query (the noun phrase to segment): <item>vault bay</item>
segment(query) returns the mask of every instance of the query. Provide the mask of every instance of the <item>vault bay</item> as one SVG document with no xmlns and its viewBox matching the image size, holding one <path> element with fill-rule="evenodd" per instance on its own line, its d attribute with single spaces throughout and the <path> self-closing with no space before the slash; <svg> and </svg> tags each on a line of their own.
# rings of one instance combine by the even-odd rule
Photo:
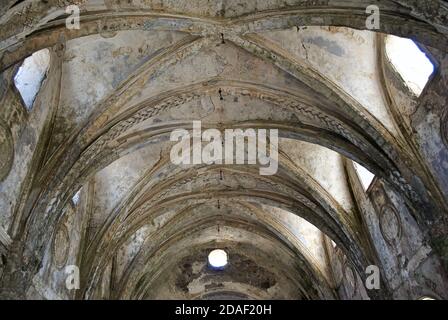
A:
<svg viewBox="0 0 448 320">
<path fill-rule="evenodd" d="M 239 0 L 227 1 L 180 0 L 160 1 L 79 0 L 75 1 L 0 0 L 0 299 L 426 299 L 448 299 L 448 6 L 444 0 L 379 0 L 372 9 L 370 1 Z M 170 154 L 177 142 L 169 138 L 178 129 L 191 134 L 192 141 L 186 145 L 194 160 L 193 123 L 200 121 L 203 130 L 224 137 L 223 129 L 278 133 L 277 140 L 265 136 L 263 149 L 277 155 L 274 174 L 260 175 L 264 163 L 233 161 L 172 162 Z M 239 155 L 250 157 L 249 147 Z"/>
</svg>

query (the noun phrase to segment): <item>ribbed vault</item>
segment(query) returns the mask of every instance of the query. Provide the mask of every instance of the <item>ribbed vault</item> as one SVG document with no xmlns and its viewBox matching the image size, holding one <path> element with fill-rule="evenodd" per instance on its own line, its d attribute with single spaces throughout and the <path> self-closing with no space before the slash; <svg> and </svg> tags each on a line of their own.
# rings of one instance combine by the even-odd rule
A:
<svg viewBox="0 0 448 320">
<path fill-rule="evenodd" d="M 379 32 L 365 31 L 366 9 L 371 1 L 168 1 L 70 1 L 81 7 L 81 29 L 71 30 L 65 27 L 65 1 L 4 1 L 0 14 L 0 68 L 5 89 L 13 85 L 10 79 L 24 59 L 40 49 L 50 48 L 51 61 L 47 76 L 34 103 L 33 127 L 38 131 L 31 154 L 23 154 L 26 171 L 16 160 L 2 185 L 2 226 L 14 242 L 8 250 L 10 261 L 2 279 L 5 296 L 22 297 L 38 292 L 49 297 L 88 299 L 343 299 L 391 298 L 401 285 L 383 285 L 380 290 L 365 290 L 366 267 L 379 264 L 384 277 L 394 268 L 380 256 L 387 244 L 377 242 L 377 235 L 389 230 L 368 220 L 379 210 L 361 185 L 351 161 L 355 161 L 376 175 L 370 197 L 383 201 L 386 195 L 401 206 L 398 214 L 406 215 L 407 227 L 419 236 L 405 248 L 431 243 L 441 279 L 435 295 L 446 298 L 444 242 L 446 238 L 446 192 L 431 164 L 410 136 L 415 130 L 398 103 L 415 105 L 421 101 L 396 83 L 400 80 L 384 53 L 385 33 L 415 39 L 444 71 L 446 67 L 438 58 L 448 50 L 447 7 L 443 0 L 424 5 L 422 1 L 375 1 L 382 11 Z M 260 176 L 258 165 L 175 165 L 170 159 L 170 134 L 177 129 L 192 131 L 193 121 L 201 120 L 203 129 L 279 129 L 278 170 L 274 176 Z M 65 265 L 79 265 L 81 284 L 79 290 L 67 293 L 60 285 Z M 229 254 L 229 267 L 215 271 L 207 265 L 207 254 L 214 249 L 225 249 Z M 9 106 L 20 100 L 16 92 L 5 90 L 0 96 Z M 441 71 L 425 91 L 429 96 L 446 79 Z M 26 146 L 19 134 L 13 130 L 14 138 Z M 13 291 L 10 286 L 18 280 L 22 285 Z M 79 191 L 79 203 L 71 199 Z M 25 170 L 19 183 L 15 177 Z"/>
</svg>

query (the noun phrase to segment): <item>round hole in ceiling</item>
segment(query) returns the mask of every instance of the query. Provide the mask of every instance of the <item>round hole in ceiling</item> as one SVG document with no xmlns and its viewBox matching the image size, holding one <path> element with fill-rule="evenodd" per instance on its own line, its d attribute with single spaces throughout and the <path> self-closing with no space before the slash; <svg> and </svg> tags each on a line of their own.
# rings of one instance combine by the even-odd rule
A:
<svg viewBox="0 0 448 320">
<path fill-rule="evenodd" d="M 227 253 L 223 250 L 221 249 L 216 249 L 212 251 L 211 251 L 208 256 L 208 261 L 210 266 L 216 269 L 223 269 L 228 263 L 228 257 Z"/>
</svg>

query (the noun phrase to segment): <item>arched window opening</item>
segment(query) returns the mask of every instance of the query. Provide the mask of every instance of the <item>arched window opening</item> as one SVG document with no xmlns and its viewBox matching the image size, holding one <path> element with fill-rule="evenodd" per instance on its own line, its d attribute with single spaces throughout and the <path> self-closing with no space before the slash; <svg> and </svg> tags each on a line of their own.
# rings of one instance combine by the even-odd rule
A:
<svg viewBox="0 0 448 320">
<path fill-rule="evenodd" d="M 73 205 L 76 206 L 78 205 L 80 198 L 81 189 L 79 190 L 78 190 L 72 198 Z"/>
<path fill-rule="evenodd" d="M 50 53 L 48 49 L 43 49 L 36 52 L 27 58 L 26 58 L 16 74 L 14 78 L 14 82 L 15 86 L 19 92 L 25 105 L 28 110 L 32 109 L 34 101 L 37 95 L 48 70 L 50 59 Z"/>
<path fill-rule="evenodd" d="M 357 173 L 363 187 L 366 192 L 368 188 L 369 188 L 372 182 L 375 177 L 375 175 L 368 170 L 366 168 L 355 162 L 353 162 Z"/>
<path fill-rule="evenodd" d="M 335 248 L 336 248 L 337 245 L 336 244 L 333 240 L 330 240 L 331 242 L 332 247 Z"/>
<path fill-rule="evenodd" d="M 410 39 L 403 38 L 389 35 L 386 39 L 386 52 L 388 57 L 398 73 L 399 73 L 407 86 L 415 95 L 420 96 L 434 71 L 434 65 L 422 50 L 418 47 L 416 43 Z"/>
</svg>

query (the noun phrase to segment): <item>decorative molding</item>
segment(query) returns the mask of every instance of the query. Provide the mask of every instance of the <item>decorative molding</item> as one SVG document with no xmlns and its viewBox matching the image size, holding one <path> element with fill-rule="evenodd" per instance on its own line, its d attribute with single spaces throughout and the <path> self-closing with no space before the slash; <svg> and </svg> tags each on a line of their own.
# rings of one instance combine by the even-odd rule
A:
<svg viewBox="0 0 448 320">
<path fill-rule="evenodd" d="M 0 225 L 0 244 L 4 246 L 8 250 L 12 243 L 12 240 L 6 231 Z"/>
<path fill-rule="evenodd" d="M 48 4 L 38 9 L 31 6 L 17 7 L 12 9 L 3 17 L 4 31 L 0 39 L 0 56 L 3 51 L 8 61 L 0 62 L 0 70 L 19 61 L 31 51 L 38 51 L 43 45 L 52 46 L 59 35 L 65 33 L 71 39 L 93 34 L 98 34 L 104 29 L 108 31 L 133 30 L 149 30 L 154 31 L 163 30 L 187 32 L 191 34 L 212 35 L 223 33 L 243 34 L 251 32 L 260 33 L 275 30 L 282 30 L 299 25 L 338 25 L 356 29 L 365 28 L 365 20 L 363 16 L 365 8 L 359 5 L 359 0 L 353 0 L 329 5 L 327 0 L 313 2 L 314 10 L 309 8 L 310 3 L 299 5 L 289 8 L 279 4 L 275 5 L 263 14 L 256 15 L 253 10 L 243 10 L 240 15 L 224 17 L 218 17 L 211 12 L 207 15 L 199 14 L 202 10 L 189 3 L 188 5 L 173 5 L 172 1 L 167 5 L 161 5 L 165 9 L 163 13 L 147 5 L 140 6 L 139 15 L 129 10 L 129 6 L 117 3 L 103 11 L 98 12 L 95 6 L 87 5 L 83 6 L 83 28 L 74 32 L 66 32 L 64 19 L 52 19 L 46 15 L 52 7 L 57 9 L 60 5 Z M 447 45 L 447 41 L 436 30 L 445 25 L 443 19 L 436 23 L 433 18 L 429 21 L 422 21 L 420 16 L 417 21 L 413 15 L 403 16 L 403 12 L 397 12 L 395 7 L 387 6 L 381 9 L 389 12 L 381 22 L 381 32 L 393 34 L 404 37 L 416 36 L 418 41 L 427 45 L 444 50 Z M 410 17 L 413 21 L 412 27 L 405 26 Z M 234 2 L 226 10 L 237 10 Z M 18 48 L 10 53 L 5 49 Z M 43 26 L 41 21 L 47 21 Z"/>
<path fill-rule="evenodd" d="M 65 265 L 68 259 L 70 246 L 70 240 L 67 228 L 63 223 L 58 228 L 53 240 L 52 249 L 52 258 L 55 265 L 58 269 L 62 269 Z"/>
<path fill-rule="evenodd" d="M 391 246 L 395 246 L 396 242 L 400 240 L 402 231 L 401 222 L 399 215 L 395 208 L 390 204 L 385 204 L 381 209 L 379 217 L 379 224 L 382 235 L 386 242 Z"/>
<path fill-rule="evenodd" d="M 0 119 L 0 182 L 4 180 L 8 175 L 11 169 L 14 157 L 14 145 L 12 135 L 10 130 L 8 126 Z"/>
<path fill-rule="evenodd" d="M 352 267 L 348 264 L 346 264 L 344 270 L 345 289 L 347 294 L 348 299 L 352 298 L 355 294 L 357 289 L 357 278 L 356 273 Z"/>
<path fill-rule="evenodd" d="M 340 255 L 338 250 L 334 255 L 333 260 L 333 272 L 335 284 L 335 288 L 337 288 L 341 286 L 344 276 L 344 270 Z"/>
<path fill-rule="evenodd" d="M 444 143 L 447 148 L 448 148 L 448 108 L 445 108 L 444 113 L 443 111 L 440 124 L 441 132 L 441 136 Z"/>
</svg>

